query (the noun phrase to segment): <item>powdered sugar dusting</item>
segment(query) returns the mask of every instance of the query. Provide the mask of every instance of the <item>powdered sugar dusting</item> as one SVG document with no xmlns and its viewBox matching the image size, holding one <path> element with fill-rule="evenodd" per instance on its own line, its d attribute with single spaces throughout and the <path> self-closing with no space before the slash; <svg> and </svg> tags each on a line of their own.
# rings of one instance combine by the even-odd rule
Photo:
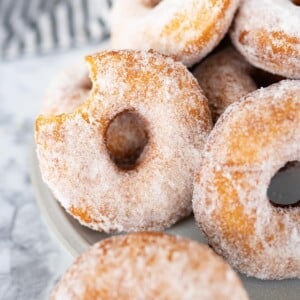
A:
<svg viewBox="0 0 300 300">
<path fill-rule="evenodd" d="M 215 54 L 206 59 L 203 63 L 196 67 L 193 73 L 207 97 L 214 121 L 216 121 L 219 117 L 229 105 L 251 92 L 257 89 L 257 87 L 250 75 L 252 68 L 234 49 L 230 47 Z"/>
<path fill-rule="evenodd" d="M 231 35 L 233 43 L 237 48 L 246 58 L 250 63 L 256 66 L 272 73 L 281 75 L 290 78 L 300 78 L 300 9 L 293 4 L 291 0 L 244 0 L 235 19 L 234 26 Z"/>
<path fill-rule="evenodd" d="M 90 64 L 93 89 L 87 102 L 73 113 L 49 118 L 41 116 L 37 119 L 36 128 L 37 151 L 43 178 L 66 209 L 83 224 L 97 230 L 108 232 L 117 231 L 159 230 L 164 229 L 191 212 L 192 183 L 194 171 L 207 135 L 211 128 L 211 122 L 207 101 L 194 78 L 181 63 L 153 52 L 125 51 L 111 51 L 96 54 L 87 58 Z M 104 132 L 113 117 L 124 110 L 134 110 L 146 120 L 149 133 L 149 141 L 143 152 L 141 162 L 135 169 L 125 172 L 117 168 L 108 155 L 104 139 Z"/>
<path fill-rule="evenodd" d="M 164 54 L 171 55 L 184 62 L 186 65 L 190 66 L 197 62 L 207 55 L 219 42 L 227 32 L 239 3 L 239 0 L 224 0 L 220 1 L 204 0 L 199 1 L 197 0 L 164 0 L 154 7 L 147 6 L 140 0 L 120 0 L 115 2 L 113 9 L 111 20 L 112 34 L 112 46 L 118 48 L 141 49 L 145 50 L 154 49 Z"/>
<path fill-rule="evenodd" d="M 52 294 L 51 300 L 74 299 L 154 299 L 191 300 L 198 299 L 208 300 L 215 299 L 224 300 L 222 299 L 242 300 L 248 298 L 237 276 L 225 262 L 207 247 L 179 237 L 158 233 L 140 233 L 124 236 L 120 236 L 107 239 L 95 245 L 78 259 L 62 278 Z"/>
<path fill-rule="evenodd" d="M 277 171 L 289 161 L 300 161 L 300 81 L 286 80 L 264 89 L 257 90 L 231 105 L 220 118 L 210 135 L 204 151 L 196 177 L 193 199 L 193 206 L 196 219 L 208 237 L 210 243 L 218 253 L 222 254 L 232 265 L 248 275 L 264 279 L 276 279 L 300 277 L 300 207 L 285 209 L 273 207 L 267 198 L 267 190 L 271 179 Z"/>
</svg>

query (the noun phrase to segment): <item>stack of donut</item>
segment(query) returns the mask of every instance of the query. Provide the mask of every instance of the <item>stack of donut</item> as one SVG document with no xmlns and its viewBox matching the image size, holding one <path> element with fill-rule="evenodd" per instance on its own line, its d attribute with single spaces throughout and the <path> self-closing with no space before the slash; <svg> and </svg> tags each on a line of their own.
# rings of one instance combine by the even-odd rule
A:
<svg viewBox="0 0 300 300">
<path fill-rule="evenodd" d="M 213 249 L 241 273 L 263 279 L 300 278 L 300 204 L 282 207 L 271 204 L 267 191 L 274 174 L 288 163 L 300 161 L 300 36 L 300 2 L 281 0 L 204 0 L 116 0 L 112 12 L 112 49 L 86 56 L 89 71 L 81 64 L 63 72 L 53 83 L 47 93 L 42 112 L 36 121 L 35 134 L 39 163 L 43 178 L 65 210 L 85 226 L 105 233 L 138 232 L 133 234 L 107 239 L 94 246 L 71 267 L 52 294 L 52 299 L 234 299 L 247 299 L 240 282 L 227 264 L 205 247 L 184 239 L 156 233 L 143 233 L 143 231 L 162 231 L 193 212 L 197 223 L 206 236 Z M 180 278 L 184 271 L 187 278 Z"/>
</svg>

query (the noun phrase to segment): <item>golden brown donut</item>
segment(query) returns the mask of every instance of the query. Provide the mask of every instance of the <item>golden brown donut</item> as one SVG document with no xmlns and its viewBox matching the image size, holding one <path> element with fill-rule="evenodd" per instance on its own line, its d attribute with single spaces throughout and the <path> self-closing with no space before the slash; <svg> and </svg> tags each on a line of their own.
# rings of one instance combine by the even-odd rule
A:
<svg viewBox="0 0 300 300">
<path fill-rule="evenodd" d="M 42 110 L 43 115 L 58 115 L 64 113 L 69 113 L 73 112 L 78 107 L 88 98 L 90 91 L 92 87 L 92 83 L 88 75 L 88 69 L 84 62 L 79 63 L 74 63 L 69 67 L 56 76 L 52 82 L 47 90 L 44 100 Z"/>
<path fill-rule="evenodd" d="M 108 232 L 118 231 L 160 230 L 170 226 L 191 212 L 191 203 L 194 169 L 201 153 L 206 137 L 211 128 L 211 120 L 206 98 L 202 93 L 196 80 L 183 64 L 153 51 L 107 51 L 86 57 L 91 71 L 93 87 L 88 100 L 73 113 L 51 116 L 40 115 L 37 119 L 35 132 L 39 162 L 43 178 L 65 209 L 83 224 L 96 230 Z M 118 158 L 109 146 L 109 128 L 117 116 L 129 113 L 135 116 L 142 129 L 141 136 L 147 138 L 147 143 L 143 145 L 135 164 L 126 169 L 118 163 Z"/>
<path fill-rule="evenodd" d="M 272 205 L 267 196 L 267 192 L 271 179 L 282 166 L 291 161 L 300 161 L 300 81 L 284 80 L 267 88 L 258 90 L 249 94 L 241 100 L 231 105 L 218 120 L 207 141 L 196 175 L 193 199 L 193 206 L 195 218 L 207 236 L 210 244 L 217 252 L 226 258 L 231 265 L 247 275 L 265 279 L 279 279 L 296 277 L 300 278 L 300 207 L 289 207 L 283 208 Z"/>
<path fill-rule="evenodd" d="M 245 61 L 240 54 L 231 47 L 229 47 L 209 57 L 193 70 L 193 73 L 207 97 L 214 123 L 229 105 L 251 92 L 257 89 L 257 85 L 251 76 L 254 68 Z"/>
<path fill-rule="evenodd" d="M 144 50 L 153 49 L 161 53 L 173 56 L 188 66 L 192 65 L 204 58 L 221 40 L 227 32 L 240 1 L 238 0 L 207 0 L 203 1 L 195 0 L 176 1 L 172 0 L 166 0 L 162 1 L 154 0 L 120 0 L 114 2 L 112 13 L 112 22 L 111 26 L 112 38 L 112 45 L 114 48 L 129 49 L 140 49 Z"/>
<path fill-rule="evenodd" d="M 60 300 L 64 299 L 75 300 L 94 300 L 107 299 L 130 300 L 151 299 L 193 300 L 197 299 L 208 300 L 236 300 L 243 300 L 248 298 L 239 279 L 232 269 L 225 262 L 206 246 L 183 238 L 160 233 L 137 233 L 128 235 L 109 238 L 98 243 L 78 258 L 75 262 L 63 276 L 51 295 L 51 300 Z"/>
<path fill-rule="evenodd" d="M 299 1 L 283 0 L 243 0 L 234 22 L 234 25 L 231 34 L 232 41 L 236 47 L 250 63 L 269 72 L 290 78 L 300 79 L 300 12 Z"/>
</svg>

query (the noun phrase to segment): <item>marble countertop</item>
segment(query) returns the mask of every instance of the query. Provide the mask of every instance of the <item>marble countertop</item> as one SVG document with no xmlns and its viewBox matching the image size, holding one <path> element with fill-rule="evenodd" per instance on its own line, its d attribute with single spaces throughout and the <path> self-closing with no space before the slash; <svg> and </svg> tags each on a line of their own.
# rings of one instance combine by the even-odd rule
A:
<svg viewBox="0 0 300 300">
<path fill-rule="evenodd" d="M 45 89 L 55 74 L 76 59 L 82 59 L 84 53 L 90 53 L 93 49 L 82 49 L 71 52 L 36 58 L 27 58 L 17 61 L 0 63 L 0 189 L 0 299 L 10 300 L 27 299 L 48 299 L 49 294 L 55 283 L 74 259 L 54 239 L 43 221 L 36 205 L 30 181 L 28 169 L 28 159 L 30 145 L 33 141 L 33 124 L 41 106 L 43 96 Z"/>
</svg>

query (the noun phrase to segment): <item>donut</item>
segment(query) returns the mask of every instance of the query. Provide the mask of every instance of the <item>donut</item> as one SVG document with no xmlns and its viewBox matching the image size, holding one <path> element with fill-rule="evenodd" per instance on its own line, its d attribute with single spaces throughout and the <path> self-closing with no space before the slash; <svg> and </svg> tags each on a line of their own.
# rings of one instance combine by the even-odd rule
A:
<svg viewBox="0 0 300 300">
<path fill-rule="evenodd" d="M 236 47 L 249 62 L 257 67 L 265 70 L 269 72 L 290 78 L 300 79 L 300 15 L 299 2 L 294 1 L 280 0 L 275 1 L 269 0 L 248 0 L 242 2 L 241 6 L 235 19 L 231 34 L 232 41 Z"/>
<path fill-rule="evenodd" d="M 257 89 L 257 86 L 251 75 L 253 71 L 253 67 L 246 62 L 238 52 L 231 47 L 229 47 L 209 57 L 200 64 L 193 70 L 193 74 L 197 79 L 207 98 L 212 115 L 213 121 L 216 122 L 219 117 L 229 105 L 251 92 Z"/>
<path fill-rule="evenodd" d="M 211 0 L 201 1 L 195 0 L 175 1 L 167 0 L 163 1 L 155 0 L 120 0 L 114 2 L 111 19 L 111 43 L 114 48 L 138 49 L 143 50 L 153 49 L 161 53 L 172 56 L 181 61 L 189 67 L 199 61 L 203 58 L 219 43 L 226 33 L 231 23 L 240 1 L 238 0 L 223 0 L 217 1 Z"/>
<path fill-rule="evenodd" d="M 140 2 L 144 5 L 150 7 L 150 8 L 154 7 L 162 1 L 163 0 L 141 0 Z"/>
<path fill-rule="evenodd" d="M 276 207 L 270 200 L 267 194 L 268 187 L 274 174 L 289 162 L 300 161 L 300 81 L 292 80 L 285 80 L 271 86 L 257 90 L 231 105 L 218 120 L 207 141 L 196 172 L 193 199 L 193 208 L 196 220 L 208 238 L 209 244 L 234 267 L 248 275 L 263 279 L 279 279 L 300 277 L 300 206 L 292 207 Z"/>
<path fill-rule="evenodd" d="M 107 232 L 114 232 L 150 230 L 161 230 L 170 226 L 183 217 L 191 213 L 191 204 L 194 170 L 207 136 L 211 129 L 211 117 L 207 102 L 196 80 L 183 64 L 153 51 L 107 51 L 87 56 L 93 85 L 88 99 L 72 113 L 53 116 L 40 115 L 36 120 L 35 133 L 39 163 L 43 178 L 64 208 L 84 225 L 96 230 Z M 139 127 L 135 136 L 139 136 L 138 158 L 128 166 L 123 156 L 124 165 L 118 163 L 118 153 L 114 153 L 114 147 L 110 147 L 110 130 L 116 131 L 113 125 L 114 121 L 124 114 L 134 117 Z M 133 150 L 133 157 L 138 155 Z M 124 127 L 117 130 L 124 131 Z"/>
<path fill-rule="evenodd" d="M 86 299 L 128 299 L 132 300 L 139 299 L 170 299 L 175 300 L 208 299 L 233 299 L 240 300 L 249 299 L 238 277 L 230 267 L 208 247 L 186 239 L 161 233 L 145 232 L 107 238 L 96 244 L 78 258 L 62 277 L 50 296 L 50 300 L 67 299 L 79 300 Z"/>
<path fill-rule="evenodd" d="M 58 74 L 51 83 L 45 95 L 42 109 L 42 113 L 49 116 L 54 115 L 58 115 L 64 113 L 71 113 L 84 102 L 88 98 L 92 85 L 91 81 L 88 75 L 88 69 L 84 62 L 73 64 L 65 70 Z"/>
</svg>

